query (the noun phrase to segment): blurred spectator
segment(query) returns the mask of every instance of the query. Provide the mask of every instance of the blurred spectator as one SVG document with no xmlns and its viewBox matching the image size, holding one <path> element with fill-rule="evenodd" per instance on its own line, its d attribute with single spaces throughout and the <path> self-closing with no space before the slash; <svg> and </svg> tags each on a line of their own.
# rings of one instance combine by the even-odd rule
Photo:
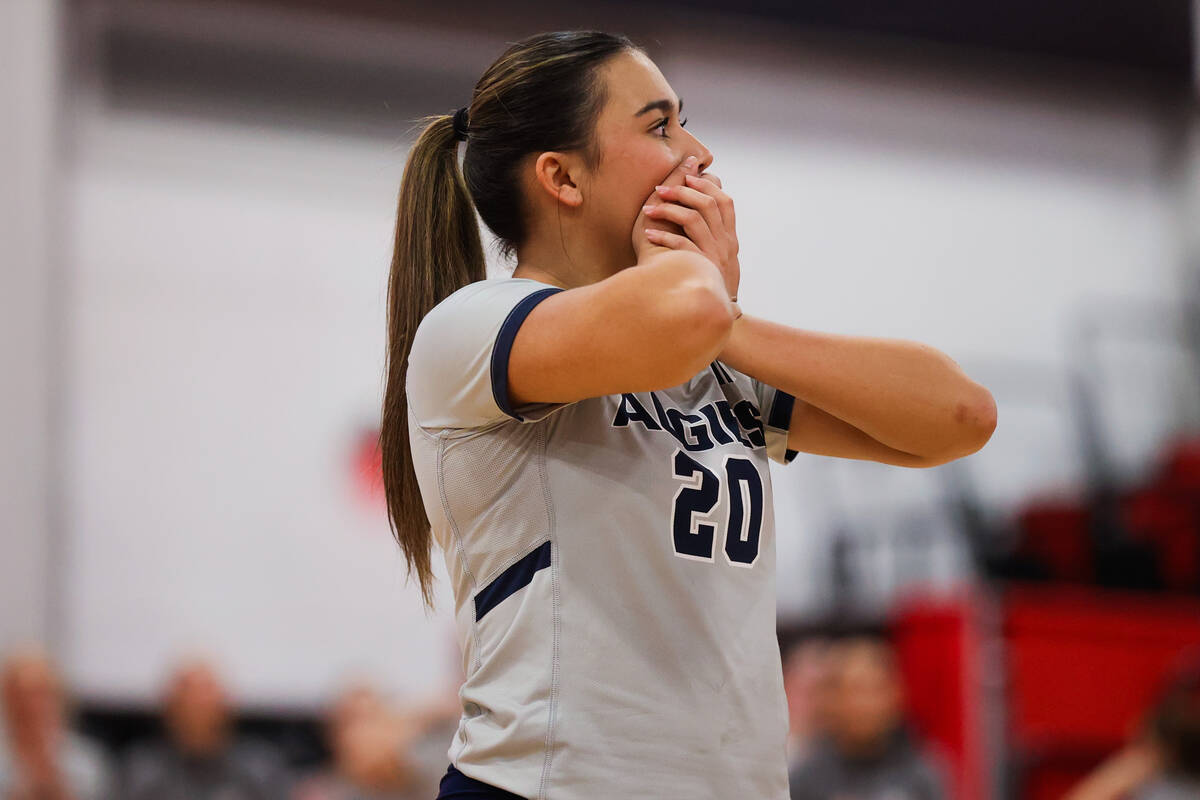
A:
<svg viewBox="0 0 1200 800">
<path fill-rule="evenodd" d="M 164 698 L 164 717 L 167 739 L 135 745 L 126 756 L 123 779 L 123 797 L 127 800 L 276 800 L 288 796 L 289 776 L 282 758 L 274 748 L 262 742 L 236 738 L 232 732 L 232 720 L 226 693 L 212 667 L 202 659 L 184 661 L 170 676 Z"/>
<path fill-rule="evenodd" d="M 294 800 L 427 800 L 437 795 L 439 782 L 448 762 L 446 754 L 453 731 L 447 709 L 437 706 L 401 713 L 391 708 L 379 692 L 366 683 L 356 683 L 344 690 L 332 705 L 326 721 L 326 730 L 333 761 L 332 766 L 301 781 L 294 792 Z"/>
<path fill-rule="evenodd" d="M 948 796 L 943 760 L 919 748 L 904 722 L 902 684 L 891 646 L 879 638 L 860 636 L 835 642 L 830 648 L 826 690 L 822 691 L 818 717 L 824 729 L 814 740 L 807 756 L 796 765 L 790 776 L 792 800 L 941 800 Z"/>
<path fill-rule="evenodd" d="M 1065 800 L 1195 800 L 1200 797 L 1200 658 L 1186 665 L 1168 685 L 1158 702 L 1149 712 L 1143 728 L 1128 745 L 1107 760 L 1072 790 Z"/>
<path fill-rule="evenodd" d="M 101 747 L 69 729 L 66 723 L 67 709 L 61 678 L 48 655 L 38 647 L 28 646 L 13 651 L 0 669 L 0 699 L 3 705 L 3 736 L 0 740 L 0 799 L 9 800 L 98 800 L 110 797 L 112 772 L 105 752 Z"/>
<path fill-rule="evenodd" d="M 789 733 L 787 741 L 787 760 L 790 765 L 801 761 L 808 755 L 809 749 L 821 726 L 820 713 L 821 699 L 820 694 L 827 686 L 826 674 L 829 660 L 829 640 L 824 637 L 810 637 L 793 644 L 786 650 L 783 660 L 784 684 L 788 707 L 789 723 Z"/>
</svg>

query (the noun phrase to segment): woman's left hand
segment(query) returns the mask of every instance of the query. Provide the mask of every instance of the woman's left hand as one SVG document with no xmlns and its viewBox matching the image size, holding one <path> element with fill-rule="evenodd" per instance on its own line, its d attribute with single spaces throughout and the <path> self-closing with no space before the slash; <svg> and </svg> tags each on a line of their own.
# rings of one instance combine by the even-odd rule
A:
<svg viewBox="0 0 1200 800">
<path fill-rule="evenodd" d="M 683 229 L 686 235 L 651 229 L 645 230 L 650 243 L 671 248 L 701 253 L 715 263 L 724 275 L 730 297 L 736 297 L 740 278 L 740 266 L 737 256 L 739 248 L 735 230 L 735 214 L 732 198 L 723 191 L 719 177 L 711 173 L 696 175 L 685 169 L 684 185 L 666 185 L 656 188 L 656 195 L 662 202 L 648 204 L 644 214 L 653 219 L 675 223 Z"/>
</svg>

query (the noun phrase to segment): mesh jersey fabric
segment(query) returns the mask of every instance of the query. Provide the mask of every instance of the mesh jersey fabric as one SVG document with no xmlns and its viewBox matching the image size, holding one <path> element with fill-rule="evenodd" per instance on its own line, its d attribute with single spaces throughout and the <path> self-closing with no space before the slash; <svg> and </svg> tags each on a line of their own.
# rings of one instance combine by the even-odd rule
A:
<svg viewBox="0 0 1200 800">
<path fill-rule="evenodd" d="M 775 540 L 769 459 L 785 465 L 796 455 L 785 444 L 794 397 L 716 362 L 678 387 L 511 408 L 507 391 L 507 358 L 516 332 L 532 308 L 561 289 L 527 278 L 480 280 L 457 290 L 429 312 L 415 331 L 407 375 L 410 443 L 422 497 L 453 588 L 456 628 L 463 659 L 462 716 L 446 755 L 462 774 L 532 800 L 576 800 L 621 797 L 787 800 L 786 705 L 776 633 Z"/>
</svg>

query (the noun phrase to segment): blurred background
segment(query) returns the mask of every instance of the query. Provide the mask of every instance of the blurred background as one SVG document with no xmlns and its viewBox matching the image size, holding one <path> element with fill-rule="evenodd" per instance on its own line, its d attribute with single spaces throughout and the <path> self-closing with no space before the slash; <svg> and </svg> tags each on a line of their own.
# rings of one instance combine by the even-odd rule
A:
<svg viewBox="0 0 1200 800">
<path fill-rule="evenodd" d="M 542 30 L 592 27 L 626 34 L 647 49 L 679 96 L 738 210 L 745 310 L 801 328 L 923 341 L 947 353 L 997 398 L 1000 425 L 984 451 L 930 470 L 803 455 L 774 471 L 781 641 L 792 721 L 793 797 L 916 798 L 1200 797 L 1200 147 L 1198 15 L 1190 0 L 795 2 L 414 3 L 379 0 L 2 0 L 0 7 L 0 348 L 4 389 L 0 396 L 0 647 L 5 730 L 0 785 L 13 798 L 44 784 L 75 797 L 433 798 L 457 717 L 458 657 L 445 578 L 439 578 L 438 613 L 425 614 L 386 524 L 374 447 L 383 377 L 385 284 L 399 180 L 418 117 L 465 105 L 478 76 L 511 42 Z M 488 249 L 492 274 L 512 269 Z"/>
</svg>

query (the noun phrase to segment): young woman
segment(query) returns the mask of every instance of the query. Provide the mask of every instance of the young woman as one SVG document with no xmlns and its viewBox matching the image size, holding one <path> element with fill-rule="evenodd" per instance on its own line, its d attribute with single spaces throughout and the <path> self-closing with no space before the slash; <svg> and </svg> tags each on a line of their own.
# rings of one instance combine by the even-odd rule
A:
<svg viewBox="0 0 1200 800">
<path fill-rule="evenodd" d="M 646 53 L 625 37 L 592 30 L 543 33 L 513 44 L 480 78 L 468 107 L 429 122 L 410 153 L 402 181 L 389 286 L 388 368 L 381 437 L 388 510 L 397 538 L 429 604 L 431 535 L 442 551 L 452 584 L 463 662 L 462 711 L 441 798 L 786 800 L 786 708 L 776 634 L 775 546 L 769 459 L 786 464 L 800 451 L 924 468 L 979 450 L 996 424 L 992 396 L 940 352 L 917 343 L 815 333 L 743 315 L 736 302 L 740 272 L 733 201 L 710 172 L 712 153 L 683 127 L 682 103 Z M 510 279 L 486 279 L 476 210 L 517 265 Z M 461 173 L 456 159 L 459 138 L 467 140 Z"/>
</svg>

